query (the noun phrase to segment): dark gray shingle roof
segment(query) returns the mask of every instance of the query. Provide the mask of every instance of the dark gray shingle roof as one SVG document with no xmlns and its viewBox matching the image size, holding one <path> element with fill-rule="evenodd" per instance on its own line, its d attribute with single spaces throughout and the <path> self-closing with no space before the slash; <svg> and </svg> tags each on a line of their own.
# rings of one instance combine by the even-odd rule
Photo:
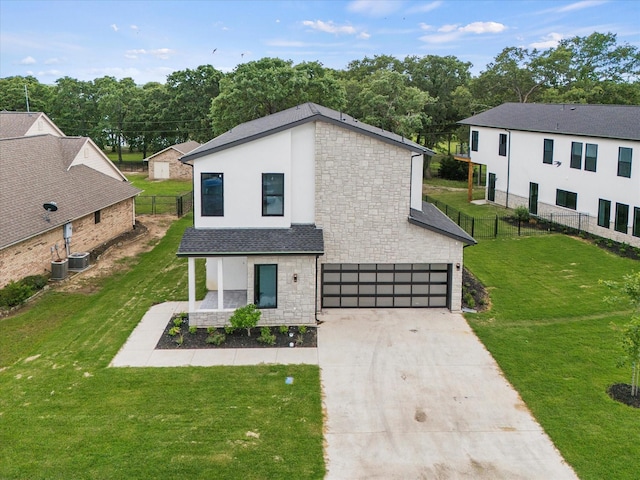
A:
<svg viewBox="0 0 640 480">
<path fill-rule="evenodd" d="M 4 139 L 24 136 L 27 132 L 36 122 L 39 118 L 44 117 L 47 122 L 62 135 L 64 135 L 53 122 L 52 122 L 41 112 L 14 112 L 2 111 L 0 114 L 0 138 Z"/>
<path fill-rule="evenodd" d="M 631 140 L 640 140 L 640 106 L 622 105 L 562 104 L 505 103 L 499 106 L 463 120 L 458 123 L 467 125 L 500 128 L 524 131 L 565 134 Z"/>
<path fill-rule="evenodd" d="M 106 175 L 85 165 L 69 166 L 88 139 L 80 137 L 57 137 L 50 134 L 0 140 L 0 225 L 0 249 L 62 225 L 70 221 L 115 204 L 139 194 L 140 190 L 125 182 Z M 57 203 L 59 210 L 50 213 L 48 223 L 44 218 L 43 203 L 52 201 Z"/>
<path fill-rule="evenodd" d="M 207 255 L 211 256 L 226 255 L 288 254 L 301 254 L 305 255 L 322 254 L 324 250 L 323 235 L 322 229 L 317 228 L 313 225 L 293 225 L 289 228 L 250 228 L 228 229 L 196 229 L 192 227 L 186 229 L 177 252 L 177 256 L 194 256 Z"/>
<path fill-rule="evenodd" d="M 199 157 L 222 150 L 310 122 L 318 120 L 338 125 L 415 152 L 435 155 L 432 151 L 401 136 L 359 121 L 348 115 L 314 103 L 310 102 L 254 120 L 241 124 L 206 143 L 181 158 L 184 163 Z"/>
<path fill-rule="evenodd" d="M 432 203 L 422 202 L 422 211 L 414 209 L 410 210 L 409 222 L 413 224 L 460 241 L 468 245 L 472 245 L 477 243 L 474 239 L 436 207 Z"/>
<path fill-rule="evenodd" d="M 192 141 L 189 141 L 181 143 L 172 145 L 166 148 L 151 155 L 142 161 L 147 161 L 169 150 L 175 150 L 179 153 L 183 155 L 188 153 L 201 146 L 200 142 Z"/>
</svg>

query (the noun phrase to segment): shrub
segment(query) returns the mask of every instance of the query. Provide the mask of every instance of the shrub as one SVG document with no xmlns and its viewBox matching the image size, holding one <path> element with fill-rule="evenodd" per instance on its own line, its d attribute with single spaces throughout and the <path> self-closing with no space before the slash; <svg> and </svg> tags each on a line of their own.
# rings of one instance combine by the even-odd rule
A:
<svg viewBox="0 0 640 480">
<path fill-rule="evenodd" d="M 441 178 L 452 180 L 466 180 L 468 175 L 468 165 L 464 162 L 459 161 L 455 160 L 452 156 L 447 156 L 441 159 L 439 170 L 439 174 Z"/>
<path fill-rule="evenodd" d="M 171 328 L 170 328 L 168 332 L 168 335 L 173 337 L 179 334 L 181 330 L 179 326 L 175 326 Z"/>
<path fill-rule="evenodd" d="M 192 335 L 197 333 L 197 326 L 194 325 L 189 327 L 189 333 L 192 334 Z"/>
<path fill-rule="evenodd" d="M 237 308 L 234 312 L 229 321 L 233 329 L 246 328 L 248 336 L 251 336 L 251 328 L 255 327 L 260 319 L 261 313 L 254 304 L 249 304 L 245 306 Z"/>
<path fill-rule="evenodd" d="M 42 275 L 32 275 L 25 278 L 21 280 L 21 283 L 30 287 L 34 292 L 41 290 L 46 286 L 48 281 L 46 277 Z"/>
<path fill-rule="evenodd" d="M 289 327 L 285 325 L 281 325 L 279 328 L 279 332 L 283 335 L 287 335 L 289 331 Z"/>
<path fill-rule="evenodd" d="M 303 344 L 304 340 L 304 338 L 302 334 L 298 334 L 295 341 L 296 345 L 296 346 L 300 346 Z"/>
<path fill-rule="evenodd" d="M 205 340 L 207 344 L 213 344 L 217 346 L 221 345 L 226 340 L 226 336 L 224 334 L 217 332 L 213 332 Z"/>
<path fill-rule="evenodd" d="M 173 319 L 173 323 L 175 327 L 179 327 L 183 324 L 183 320 L 180 316 L 177 317 Z"/>
<path fill-rule="evenodd" d="M 209 335 L 210 335 L 216 332 L 217 330 L 217 328 L 213 326 L 208 326 L 206 330 Z"/>
<path fill-rule="evenodd" d="M 530 219 L 530 214 L 527 207 L 523 206 L 518 206 L 514 211 L 514 217 L 520 221 L 522 222 L 526 222 Z"/>
<path fill-rule="evenodd" d="M 276 337 L 275 335 L 271 333 L 270 328 L 265 326 L 261 328 L 261 332 L 260 337 L 256 340 L 258 340 L 258 342 L 264 343 L 268 345 L 274 345 L 276 341 Z"/>
<path fill-rule="evenodd" d="M 298 331 L 299 333 L 304 335 L 307 331 L 307 326 L 305 325 L 301 325 L 298 327 Z"/>
<path fill-rule="evenodd" d="M 11 307 L 17 306 L 22 304 L 35 292 L 31 287 L 20 282 L 12 281 L 0 291 L 0 306 Z"/>
</svg>

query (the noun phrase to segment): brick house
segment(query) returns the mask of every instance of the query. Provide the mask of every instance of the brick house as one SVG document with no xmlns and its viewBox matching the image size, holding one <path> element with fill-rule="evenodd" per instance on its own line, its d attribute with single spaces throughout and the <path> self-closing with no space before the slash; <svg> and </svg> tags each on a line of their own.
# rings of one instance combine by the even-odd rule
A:
<svg viewBox="0 0 640 480">
<path fill-rule="evenodd" d="M 527 206 L 530 213 L 548 218 L 552 215 L 562 224 L 563 215 L 581 213 L 581 229 L 600 236 L 640 247 L 640 168 L 637 157 L 640 150 L 640 106 L 612 105 L 506 103 L 459 122 L 470 127 L 470 158 L 473 163 L 487 166 L 486 200 L 509 207 Z"/>
<path fill-rule="evenodd" d="M 344 114 L 311 102 L 237 126 L 186 155 L 181 160 L 193 167 L 194 191 L 194 226 L 185 231 L 177 255 L 188 259 L 189 279 L 189 322 L 196 325 L 223 325 L 236 307 L 252 302 L 262 309 L 261 324 L 312 324 L 325 308 L 366 308 L 433 307 L 461 310 L 463 247 L 476 242 L 432 205 L 422 200 L 422 156 L 434 153 L 400 136 L 366 124 Z M 206 258 L 206 298 L 196 301 L 196 260 L 200 258 Z"/>
<path fill-rule="evenodd" d="M 129 184 L 126 178 L 89 138 L 64 136 L 52 123 L 54 129 L 44 120 L 45 133 L 26 133 L 38 131 L 38 122 L 47 117 L 42 114 L 1 113 L 0 136 L 0 266 L 0 288 L 13 280 L 18 280 L 29 275 L 51 273 L 52 261 L 64 261 L 70 254 L 87 252 L 135 227 L 134 198 L 141 191 Z M 23 128 L 35 118 L 33 125 Z M 50 206 L 53 202 L 56 206 L 55 211 Z M 45 210 L 44 204 L 49 204 L 49 210 Z"/>
<path fill-rule="evenodd" d="M 180 180 L 192 180 L 192 171 L 191 167 L 182 163 L 179 159 L 193 150 L 199 147 L 201 144 L 195 141 L 189 141 L 168 147 L 163 150 L 152 155 L 144 160 L 148 163 L 148 176 L 149 180 L 175 179 Z"/>
</svg>

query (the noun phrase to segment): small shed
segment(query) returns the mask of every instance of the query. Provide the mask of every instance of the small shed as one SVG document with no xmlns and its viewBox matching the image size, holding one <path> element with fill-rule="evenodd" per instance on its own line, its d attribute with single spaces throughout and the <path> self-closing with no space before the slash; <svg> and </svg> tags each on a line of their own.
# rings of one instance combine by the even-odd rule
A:
<svg viewBox="0 0 640 480">
<path fill-rule="evenodd" d="M 179 161 L 179 158 L 202 145 L 195 141 L 189 141 L 168 147 L 161 151 L 156 153 L 145 159 L 148 163 L 149 180 L 177 179 L 178 180 L 192 180 L 192 167 Z"/>
</svg>

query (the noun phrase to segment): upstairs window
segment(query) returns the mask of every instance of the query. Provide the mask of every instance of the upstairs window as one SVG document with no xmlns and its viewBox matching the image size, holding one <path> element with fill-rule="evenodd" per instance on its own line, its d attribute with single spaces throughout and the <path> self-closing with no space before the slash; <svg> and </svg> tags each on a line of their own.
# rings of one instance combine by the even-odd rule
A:
<svg viewBox="0 0 640 480">
<path fill-rule="evenodd" d="M 584 170 L 589 171 L 596 172 L 597 162 L 597 156 L 598 146 L 595 144 L 591 144 L 587 143 L 585 151 L 585 163 Z"/>
<path fill-rule="evenodd" d="M 556 189 L 556 205 L 563 207 L 568 208 L 575 210 L 577 209 L 577 193 L 573 192 L 565 191 L 566 190 Z"/>
<path fill-rule="evenodd" d="M 284 216 L 284 174 L 280 173 L 266 173 L 262 175 L 262 216 Z"/>
<path fill-rule="evenodd" d="M 499 155 L 502 156 L 506 156 L 507 152 L 507 135 L 505 134 L 500 134 L 499 139 Z"/>
<path fill-rule="evenodd" d="M 224 216 L 224 188 L 223 173 L 201 173 L 201 212 L 202 216 Z"/>
<path fill-rule="evenodd" d="M 553 156 L 554 140 L 552 139 L 544 139 L 543 162 L 543 163 L 548 164 L 552 164 L 553 162 Z"/>
<path fill-rule="evenodd" d="M 583 144 L 580 142 L 572 142 L 571 153 L 570 167 L 576 169 L 581 169 L 582 165 L 582 150 Z"/>
<path fill-rule="evenodd" d="M 471 150 L 474 151 L 478 151 L 479 132 L 475 130 L 471 130 Z"/>
<path fill-rule="evenodd" d="M 618 163 L 617 176 L 630 178 L 631 176 L 632 152 L 632 148 L 623 147 L 619 147 Z"/>
</svg>

